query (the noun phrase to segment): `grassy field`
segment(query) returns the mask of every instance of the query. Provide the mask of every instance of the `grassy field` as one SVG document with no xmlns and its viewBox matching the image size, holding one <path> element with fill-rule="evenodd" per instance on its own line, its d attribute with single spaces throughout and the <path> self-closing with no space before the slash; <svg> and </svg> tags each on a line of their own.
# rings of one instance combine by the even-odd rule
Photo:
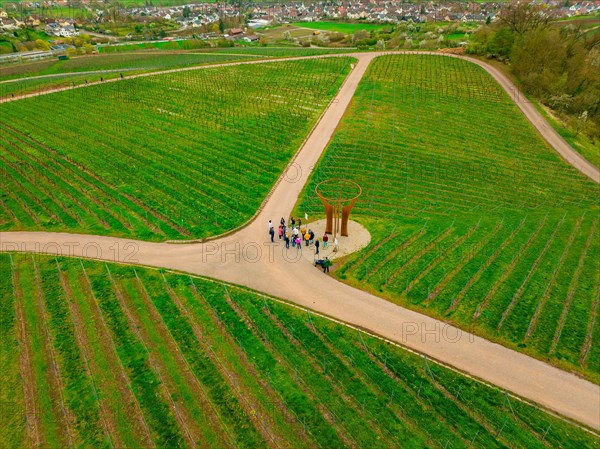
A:
<svg viewBox="0 0 600 449">
<path fill-rule="evenodd" d="M 445 36 L 450 41 L 468 41 L 470 36 L 464 33 L 452 33 Z"/>
<path fill-rule="evenodd" d="M 30 15 L 34 15 L 41 18 L 90 18 L 92 15 L 90 11 L 85 8 L 78 2 L 72 2 L 72 7 L 53 5 L 49 6 L 45 4 L 25 2 L 16 2 L 8 0 L 0 0 L 0 5 L 4 5 L 5 10 L 11 13 L 20 15 L 23 14 L 24 18 L 28 17 Z"/>
<path fill-rule="evenodd" d="M 155 270 L 61 258 L 0 254 L 0 358 L 3 368 L 1 372 L 0 445 L 5 449 L 38 446 L 46 448 L 74 447 L 166 447 L 309 448 L 366 447 L 539 448 L 558 447 L 569 448 L 598 447 L 595 436 L 491 388 L 382 341 L 256 293 L 204 279 Z"/>
<path fill-rule="evenodd" d="M 370 246 L 340 263 L 335 273 L 339 278 L 403 305 L 451 322 L 493 340 L 598 380 L 600 371 L 600 324 L 597 319 L 600 294 L 600 233 L 598 215 L 599 186 L 562 161 L 558 155 L 546 145 L 511 100 L 482 69 L 465 61 L 437 56 L 399 55 L 375 59 L 359 86 L 355 99 L 312 177 L 295 212 L 317 216 L 323 212 L 313 189 L 318 181 L 342 175 L 362 185 L 363 193 L 351 214 L 369 228 L 373 237 Z"/>
<path fill-rule="evenodd" d="M 3 181 L 0 197 L 0 229 L 44 229 L 129 236 L 147 239 L 199 238 L 224 232 L 239 225 L 252 216 L 288 161 L 339 87 L 349 69 L 352 58 L 321 59 L 187 71 L 127 80 L 0 104 L 1 132 L 0 156 Z M 33 114 L 41 110 L 53 112 L 45 114 Z"/>
<path fill-rule="evenodd" d="M 551 23 L 556 26 L 562 26 L 573 25 L 580 26 L 584 29 L 589 28 L 594 28 L 598 26 L 598 22 L 600 19 L 600 14 L 596 13 L 591 15 L 578 15 L 555 20 Z"/>
<path fill-rule="evenodd" d="M 359 30 L 374 31 L 394 27 L 392 25 L 365 23 L 356 23 L 330 22 L 322 21 L 320 22 L 301 22 L 291 23 L 292 26 L 317 30 L 342 33 L 345 34 L 352 34 Z"/>
<path fill-rule="evenodd" d="M 536 102 L 535 105 L 538 110 L 555 130 L 578 152 L 586 159 L 597 167 L 600 167 L 600 138 L 593 140 L 583 133 L 578 133 L 567 126 L 564 121 L 560 119 L 553 114 L 545 107 Z"/>
</svg>

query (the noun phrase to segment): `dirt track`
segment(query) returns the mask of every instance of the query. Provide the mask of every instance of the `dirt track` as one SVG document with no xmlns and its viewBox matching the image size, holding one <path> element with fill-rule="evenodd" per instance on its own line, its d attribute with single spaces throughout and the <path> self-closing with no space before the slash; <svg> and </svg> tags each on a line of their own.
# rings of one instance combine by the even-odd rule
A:
<svg viewBox="0 0 600 449">
<path fill-rule="evenodd" d="M 261 210 L 252 222 L 237 232 L 206 243 L 178 245 L 66 233 L 22 232 L 0 233 L 0 249 L 43 252 L 168 268 L 211 277 L 246 286 L 274 295 L 370 331 L 442 362 L 600 431 L 600 387 L 583 379 L 525 355 L 467 333 L 427 316 L 402 308 L 382 299 L 339 282 L 315 269 L 310 262 L 296 255 L 296 249 L 287 252 L 281 244 L 268 244 L 267 222 L 270 218 L 277 223 L 282 216 L 287 218 L 311 171 L 333 134 L 370 62 L 381 53 L 361 53 L 353 55 L 359 61 L 315 128 L 269 195 Z M 539 122 L 542 134 L 572 164 L 598 182 L 598 170 L 592 171 L 585 160 L 578 160 L 572 149 L 564 148 L 560 141 L 555 139 L 541 116 L 528 104 L 517 102 L 532 123 Z M 474 61 L 489 71 L 514 98 L 518 93 L 502 75 L 483 63 Z"/>
</svg>

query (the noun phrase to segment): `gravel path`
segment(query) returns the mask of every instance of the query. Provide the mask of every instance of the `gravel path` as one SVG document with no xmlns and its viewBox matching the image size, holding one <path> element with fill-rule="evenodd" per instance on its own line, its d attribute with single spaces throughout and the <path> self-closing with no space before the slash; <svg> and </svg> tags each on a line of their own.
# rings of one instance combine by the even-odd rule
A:
<svg viewBox="0 0 600 449">
<path fill-rule="evenodd" d="M 381 53 L 358 53 L 353 55 L 358 61 L 346 81 L 265 201 L 261 210 L 249 223 L 236 232 L 214 240 L 196 244 L 153 243 L 108 237 L 62 233 L 34 232 L 0 232 L 0 250 L 42 252 L 167 268 L 206 276 L 254 288 L 367 330 L 439 361 L 594 429 L 600 430 L 600 387 L 577 376 L 515 351 L 460 330 L 443 322 L 393 304 L 385 300 L 337 281 L 316 268 L 293 249 L 286 251 L 282 243 L 270 244 L 266 225 L 269 219 L 277 223 L 282 216 L 287 218 L 311 171 L 330 140 L 370 62 Z M 474 61 L 485 68 L 506 88 L 511 86 L 504 76 L 482 62 Z M 521 107 L 529 119 L 535 124 L 537 111 Z M 560 142 L 551 138 L 548 128 L 542 126 L 543 134 L 550 142 L 560 146 Z M 579 170 L 587 169 L 584 163 Z"/>
</svg>

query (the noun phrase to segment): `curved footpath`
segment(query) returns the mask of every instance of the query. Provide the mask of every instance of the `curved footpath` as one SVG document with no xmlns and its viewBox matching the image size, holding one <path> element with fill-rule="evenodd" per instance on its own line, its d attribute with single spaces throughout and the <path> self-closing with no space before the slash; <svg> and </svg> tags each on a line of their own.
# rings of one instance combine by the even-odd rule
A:
<svg viewBox="0 0 600 449">
<path fill-rule="evenodd" d="M 107 237 L 61 233 L 31 232 L 0 232 L 0 249 L 6 251 L 39 252 L 161 267 L 206 276 L 249 287 L 287 300 L 369 331 L 414 350 L 538 404 L 563 416 L 600 431 L 600 386 L 523 354 L 462 331 L 443 322 L 393 304 L 381 298 L 351 287 L 323 274 L 293 248 L 287 251 L 281 243 L 270 244 L 266 225 L 269 219 L 277 223 L 282 216 L 287 218 L 310 173 L 332 136 L 369 64 L 378 53 L 354 54 L 358 62 L 310 135 L 272 191 L 262 209 L 253 221 L 239 231 L 219 239 L 197 244 L 182 244 L 154 243 Z"/>
</svg>

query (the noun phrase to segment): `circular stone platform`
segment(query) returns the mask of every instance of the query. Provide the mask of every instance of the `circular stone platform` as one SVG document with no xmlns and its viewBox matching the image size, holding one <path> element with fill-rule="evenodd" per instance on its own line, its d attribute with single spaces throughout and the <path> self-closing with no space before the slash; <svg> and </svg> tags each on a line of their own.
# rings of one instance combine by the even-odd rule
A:
<svg viewBox="0 0 600 449">
<path fill-rule="evenodd" d="M 323 237 L 326 224 L 326 220 L 324 219 L 308 223 L 307 228 L 315 233 L 315 240 L 319 238 L 320 244 L 320 248 L 318 258 L 322 258 L 327 257 L 332 260 L 342 257 L 357 251 L 367 246 L 371 240 L 371 236 L 367 229 L 356 221 L 349 220 L 348 225 L 349 237 L 343 237 L 338 235 L 338 241 L 339 243 L 337 252 L 333 252 L 333 235 L 328 235 L 329 243 L 327 248 L 323 248 L 322 236 Z M 315 258 L 315 248 L 314 244 L 306 247 L 303 240 L 302 247 L 302 256 L 309 261 L 313 262 Z"/>
</svg>

